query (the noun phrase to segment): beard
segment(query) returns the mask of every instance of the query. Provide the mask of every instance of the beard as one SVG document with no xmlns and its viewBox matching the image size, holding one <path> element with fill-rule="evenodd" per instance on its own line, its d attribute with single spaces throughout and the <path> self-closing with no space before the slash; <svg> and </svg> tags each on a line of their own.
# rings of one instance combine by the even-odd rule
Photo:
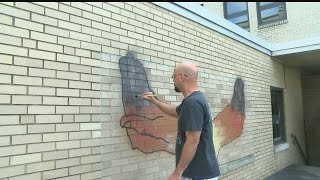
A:
<svg viewBox="0 0 320 180">
<path fill-rule="evenodd" d="M 181 92 L 179 88 L 175 86 L 174 85 L 174 90 L 177 92 Z"/>
</svg>

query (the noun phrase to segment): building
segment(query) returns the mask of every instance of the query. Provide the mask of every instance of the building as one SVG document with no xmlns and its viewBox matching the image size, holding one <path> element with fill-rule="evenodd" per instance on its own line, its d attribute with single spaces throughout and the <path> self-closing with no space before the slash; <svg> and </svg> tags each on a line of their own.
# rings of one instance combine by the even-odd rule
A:
<svg viewBox="0 0 320 180">
<path fill-rule="evenodd" d="M 172 171 L 175 165 L 173 150 L 175 124 L 155 108 L 142 100 L 136 95 L 149 89 L 161 95 L 159 99 L 178 105 L 183 96 L 174 92 L 171 77 L 175 63 L 190 60 L 200 68 L 199 83 L 201 90 L 205 92 L 212 107 L 213 116 L 217 117 L 231 101 L 237 86 L 236 80 L 241 79 L 243 83 L 245 117 L 240 127 L 230 126 L 237 136 L 221 146 L 218 156 L 221 172 L 219 179 L 261 179 L 289 165 L 304 163 L 303 155 L 307 156 L 309 164 L 319 166 L 319 118 L 317 109 L 319 96 L 319 42 L 319 3 L 274 3 L 268 4 L 244 3 L 238 13 L 228 12 L 228 7 L 234 4 L 214 3 L 180 3 L 158 2 L 152 3 L 124 2 L 0 2 L 0 179 L 10 180 L 45 179 L 139 179 L 165 179 Z M 242 15 L 245 20 L 233 20 L 239 25 L 232 23 L 230 19 Z M 278 9 L 277 13 L 263 14 L 269 8 Z M 295 136 L 299 146 L 293 143 L 291 135 Z M 217 134 L 218 140 L 222 139 L 222 135 Z"/>
</svg>

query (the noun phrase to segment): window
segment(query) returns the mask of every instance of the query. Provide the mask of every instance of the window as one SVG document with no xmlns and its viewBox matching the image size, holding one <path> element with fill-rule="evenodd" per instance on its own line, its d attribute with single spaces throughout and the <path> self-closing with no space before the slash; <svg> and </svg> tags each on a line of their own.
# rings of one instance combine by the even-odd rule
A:
<svg viewBox="0 0 320 180">
<path fill-rule="evenodd" d="M 285 135 L 285 131 L 284 112 L 283 94 L 283 90 L 278 88 L 271 87 L 271 96 L 272 114 L 273 134 L 274 144 L 277 145 L 285 142 L 286 140 Z"/>
<path fill-rule="evenodd" d="M 257 8 L 258 24 L 259 26 L 263 25 L 270 24 L 287 20 L 286 7 L 286 6 L 285 2 L 257 2 Z"/>
<path fill-rule="evenodd" d="M 247 2 L 224 2 L 224 17 L 228 20 L 241 27 L 245 29 L 249 29 L 249 22 L 248 9 Z"/>
</svg>

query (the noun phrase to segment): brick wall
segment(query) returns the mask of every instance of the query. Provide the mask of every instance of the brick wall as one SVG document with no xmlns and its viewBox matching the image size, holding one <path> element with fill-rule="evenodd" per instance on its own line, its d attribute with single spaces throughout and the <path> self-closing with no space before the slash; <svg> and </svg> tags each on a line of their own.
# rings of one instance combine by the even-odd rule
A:
<svg viewBox="0 0 320 180">
<path fill-rule="evenodd" d="M 132 150 L 125 129 L 120 127 L 120 120 L 124 113 L 121 96 L 121 79 L 119 69 L 119 59 L 129 51 L 144 65 L 151 87 L 159 93 L 165 94 L 162 100 L 176 104 L 182 100 L 182 96 L 174 92 L 171 76 L 175 63 L 190 60 L 198 65 L 200 71 L 199 86 L 206 93 L 213 108 L 214 116 L 221 112 L 232 96 L 234 80 L 238 77 L 243 78 L 245 84 L 246 116 L 243 134 L 239 138 L 222 148 L 218 163 L 225 169 L 221 179 L 260 179 L 298 159 L 292 148 L 275 155 L 273 151 L 270 93 L 270 86 L 284 87 L 282 66 L 272 61 L 270 57 L 247 46 L 189 20 L 150 3 L 84 3 L 80 2 L 48 3 L 2 2 L 0 6 L 2 10 L 0 14 L 0 173 L 0 179 L 10 180 L 25 179 L 124 179 L 163 179 L 171 173 L 174 167 L 174 155 L 164 152 L 145 154 L 138 150 Z M 298 87 L 294 92 L 289 88 L 284 92 L 288 98 L 294 93 L 298 94 L 292 101 L 299 100 L 299 85 L 291 83 L 291 87 Z M 293 76 L 288 77 L 294 82 L 299 78 L 299 71 L 292 70 Z M 279 165 L 281 160 L 278 156 L 282 157 L 286 156 L 293 160 Z M 286 112 L 299 112 L 298 107 L 287 107 Z M 239 165 L 238 159 L 250 157 L 243 165 Z"/>
</svg>

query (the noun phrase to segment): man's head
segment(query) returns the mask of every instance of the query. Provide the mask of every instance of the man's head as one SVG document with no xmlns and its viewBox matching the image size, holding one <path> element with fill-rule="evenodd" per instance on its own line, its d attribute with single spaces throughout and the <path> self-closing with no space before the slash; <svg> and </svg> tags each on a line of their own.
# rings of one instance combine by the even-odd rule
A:
<svg viewBox="0 0 320 180">
<path fill-rule="evenodd" d="M 174 72 L 172 76 L 172 77 L 174 84 L 176 93 L 177 92 L 182 92 L 186 91 L 191 88 L 195 88 L 197 87 L 197 83 L 198 71 L 196 65 L 195 65 L 190 62 L 183 62 L 185 63 L 181 63 L 177 64 L 175 68 L 174 67 Z"/>
</svg>

